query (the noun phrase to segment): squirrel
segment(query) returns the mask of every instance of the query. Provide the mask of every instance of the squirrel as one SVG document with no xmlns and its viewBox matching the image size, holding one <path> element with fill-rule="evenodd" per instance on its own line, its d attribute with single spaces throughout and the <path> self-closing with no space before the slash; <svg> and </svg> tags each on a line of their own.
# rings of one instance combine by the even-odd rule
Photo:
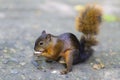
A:
<svg viewBox="0 0 120 80">
<path fill-rule="evenodd" d="M 96 5 L 89 5 L 84 8 L 76 18 L 76 28 L 79 32 L 83 33 L 79 41 L 76 36 L 74 34 L 70 33 L 64 33 L 60 35 L 56 36 L 53 35 L 49 33 L 46 33 L 46 31 L 42 31 L 41 35 L 38 38 L 35 42 L 34 51 L 35 49 L 34 55 L 38 56 L 42 56 L 46 57 L 47 61 L 51 60 L 58 61 L 62 58 L 63 59 L 64 59 L 66 66 L 65 70 L 61 71 L 61 74 L 66 74 L 71 71 L 72 71 L 72 65 L 77 64 L 81 62 L 84 62 L 89 59 L 89 57 L 93 54 L 94 50 L 92 47 L 93 46 L 97 45 L 98 41 L 97 42 L 96 35 L 98 34 L 99 30 L 100 23 L 102 22 L 102 12 L 100 8 L 95 6 Z"/>
</svg>

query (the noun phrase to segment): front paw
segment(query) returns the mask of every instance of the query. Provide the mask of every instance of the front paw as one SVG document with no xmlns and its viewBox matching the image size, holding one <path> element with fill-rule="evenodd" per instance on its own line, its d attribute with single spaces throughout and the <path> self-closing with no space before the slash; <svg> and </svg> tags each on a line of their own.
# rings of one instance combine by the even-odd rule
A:
<svg viewBox="0 0 120 80">
<path fill-rule="evenodd" d="M 60 72 L 62 75 L 69 73 L 67 72 L 70 72 L 66 69 Z"/>
<path fill-rule="evenodd" d="M 44 60 L 48 63 L 52 63 L 53 61 L 49 59 Z"/>
</svg>

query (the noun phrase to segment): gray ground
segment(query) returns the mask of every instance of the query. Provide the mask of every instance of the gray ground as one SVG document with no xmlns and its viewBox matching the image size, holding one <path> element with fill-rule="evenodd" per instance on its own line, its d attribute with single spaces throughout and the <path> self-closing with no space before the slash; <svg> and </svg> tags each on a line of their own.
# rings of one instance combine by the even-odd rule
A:
<svg viewBox="0 0 120 80">
<path fill-rule="evenodd" d="M 96 3 L 102 5 L 105 14 L 112 14 L 118 17 L 120 17 L 120 9 L 119 11 L 120 5 L 120 1 L 118 0 L 94 0 L 62 0 L 0 0 L 0 80 L 120 80 L 120 36 L 119 38 L 120 32 L 119 33 L 120 25 L 120 21 L 110 22 L 105 22 L 105 20 L 101 26 L 100 34 L 98 36 L 99 41 L 100 41 L 99 45 L 95 47 L 96 53 L 95 51 L 94 55 L 88 62 L 76 65 L 73 67 L 73 71 L 69 73 L 66 75 L 60 75 L 59 72 L 60 71 L 64 68 L 61 64 L 57 63 L 47 63 L 43 60 L 40 65 L 41 69 L 37 69 L 34 65 L 38 65 L 33 61 L 33 50 L 35 39 L 40 35 L 42 30 L 46 30 L 48 32 L 53 34 L 58 35 L 65 32 L 71 32 L 75 34 L 79 37 L 80 34 L 74 29 L 75 23 L 75 17 L 77 13 L 74 8 L 74 6 L 79 5 L 83 5 L 89 3 Z M 93 69 L 91 65 L 95 63 L 97 58 L 105 65 L 104 69 L 97 70 Z"/>
</svg>

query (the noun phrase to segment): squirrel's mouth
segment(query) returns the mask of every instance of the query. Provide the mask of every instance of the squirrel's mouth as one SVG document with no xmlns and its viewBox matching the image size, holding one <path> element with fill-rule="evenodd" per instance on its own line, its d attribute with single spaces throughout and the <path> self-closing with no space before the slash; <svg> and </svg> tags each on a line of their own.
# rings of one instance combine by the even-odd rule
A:
<svg viewBox="0 0 120 80">
<path fill-rule="evenodd" d="M 34 54 L 41 54 L 43 52 L 39 51 L 34 51 Z"/>
<path fill-rule="evenodd" d="M 35 55 L 39 55 L 43 53 L 45 51 L 34 51 L 34 53 Z"/>
<path fill-rule="evenodd" d="M 39 56 L 45 51 L 34 51 L 34 55 Z"/>
<path fill-rule="evenodd" d="M 38 51 L 34 51 L 34 55 L 39 56 L 46 50 L 42 49 Z"/>
<path fill-rule="evenodd" d="M 42 51 L 34 51 L 34 55 L 37 56 L 42 56 L 40 55 L 44 52 Z"/>
</svg>

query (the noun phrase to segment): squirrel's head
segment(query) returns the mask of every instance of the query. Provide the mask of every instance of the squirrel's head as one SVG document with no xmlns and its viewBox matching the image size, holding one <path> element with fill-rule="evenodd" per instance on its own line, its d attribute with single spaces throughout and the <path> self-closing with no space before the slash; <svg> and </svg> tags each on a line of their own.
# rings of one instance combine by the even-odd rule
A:
<svg viewBox="0 0 120 80">
<path fill-rule="evenodd" d="M 49 46 L 50 46 L 51 42 L 51 34 L 47 34 L 46 31 L 42 31 L 41 35 L 39 36 L 41 37 L 37 37 L 39 38 L 35 41 L 34 50 L 35 50 L 34 54 L 38 56 L 39 56 L 46 51 Z"/>
</svg>

